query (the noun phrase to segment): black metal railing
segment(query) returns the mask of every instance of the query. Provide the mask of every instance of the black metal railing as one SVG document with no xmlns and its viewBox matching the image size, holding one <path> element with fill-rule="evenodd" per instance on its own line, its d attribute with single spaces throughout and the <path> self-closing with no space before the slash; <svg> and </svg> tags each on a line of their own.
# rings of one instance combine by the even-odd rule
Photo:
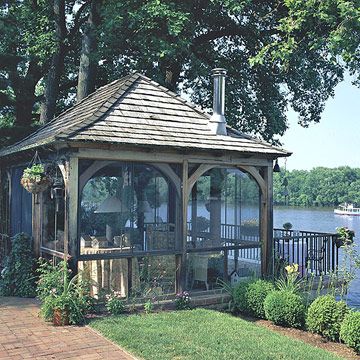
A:
<svg viewBox="0 0 360 360">
<path fill-rule="evenodd" d="M 285 263 L 292 264 L 298 264 L 301 277 L 311 272 L 316 276 L 323 274 L 328 274 L 337 271 L 339 255 L 336 244 L 337 234 L 319 232 L 295 230 L 274 229 L 274 243 L 275 269 Z"/>
</svg>

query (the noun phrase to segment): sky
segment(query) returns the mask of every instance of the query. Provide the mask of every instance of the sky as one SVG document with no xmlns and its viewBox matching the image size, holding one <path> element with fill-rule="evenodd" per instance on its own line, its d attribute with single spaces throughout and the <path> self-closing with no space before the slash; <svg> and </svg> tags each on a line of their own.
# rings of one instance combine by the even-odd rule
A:
<svg viewBox="0 0 360 360">
<path fill-rule="evenodd" d="M 343 82 L 337 85 L 335 92 L 335 96 L 327 101 L 320 123 L 316 124 L 312 124 L 307 128 L 302 128 L 297 122 L 297 116 L 295 112 L 291 111 L 288 112 L 288 118 L 289 128 L 280 140 L 283 144 L 283 148 L 294 153 L 286 160 L 286 166 L 288 170 L 297 169 L 304 169 L 308 170 L 318 166 L 328 167 L 332 168 L 346 165 L 360 168 L 360 89 L 351 84 L 351 79 L 348 75 Z M 285 164 L 284 159 L 279 159 L 279 164 L 282 168 Z"/>
</svg>

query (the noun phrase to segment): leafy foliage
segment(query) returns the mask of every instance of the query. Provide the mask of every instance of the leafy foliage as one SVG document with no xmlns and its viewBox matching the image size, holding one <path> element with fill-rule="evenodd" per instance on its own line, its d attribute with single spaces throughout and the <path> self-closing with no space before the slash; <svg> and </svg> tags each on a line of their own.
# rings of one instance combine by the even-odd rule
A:
<svg viewBox="0 0 360 360">
<path fill-rule="evenodd" d="M 232 294 L 233 299 L 234 303 L 234 310 L 241 313 L 247 313 L 250 311 L 248 301 L 247 303 L 246 293 L 250 284 L 254 281 L 253 280 L 249 280 L 247 281 L 241 281 L 237 283 L 233 289 Z"/>
<path fill-rule="evenodd" d="M 190 295 L 187 291 L 183 291 L 183 292 L 176 294 L 175 301 L 174 299 L 175 304 L 175 308 L 178 310 L 187 310 L 191 309 L 191 300 Z"/>
<path fill-rule="evenodd" d="M 273 291 L 267 295 L 264 304 L 265 315 L 267 319 L 273 322 L 274 324 L 279 325 L 292 327 L 299 328 L 303 326 L 305 319 L 305 314 L 306 310 L 302 300 L 301 296 L 292 292 L 286 291 Z"/>
<path fill-rule="evenodd" d="M 0 294 L 5 296 L 35 297 L 35 276 L 34 269 L 35 261 L 33 257 L 31 239 L 26 233 L 19 233 L 12 239 L 11 252 L 5 260 L 5 267 L 1 273 L 0 284 Z"/>
<path fill-rule="evenodd" d="M 360 311 L 350 311 L 345 317 L 342 323 L 340 333 L 340 337 L 343 342 L 347 345 L 352 348 L 358 353 L 360 353 Z"/>
<path fill-rule="evenodd" d="M 297 293 L 301 290 L 302 281 L 299 279 L 298 264 L 292 264 L 294 265 L 289 265 L 285 267 L 285 275 L 280 275 L 280 277 L 276 282 L 275 284 L 278 290 L 285 292 L 288 292 Z"/>
<path fill-rule="evenodd" d="M 341 324 L 349 310 L 345 302 L 341 301 L 336 301 L 334 297 L 330 295 L 325 295 L 317 298 L 310 306 L 308 310 L 306 321 L 306 325 L 309 331 L 319 334 L 331 340 L 335 341 L 339 339 L 339 336 Z"/>
<path fill-rule="evenodd" d="M 227 68 L 230 75 L 227 82 L 227 118 L 230 125 L 276 143 L 276 135 L 282 135 L 286 129 L 286 111 L 290 105 L 299 115 L 299 121 L 304 125 L 319 121 L 326 100 L 333 95 L 335 86 L 343 79 L 345 69 L 358 79 L 359 51 L 359 7 L 356 1 L 337 0 L 319 1 L 227 1 L 213 0 L 191 2 L 187 1 L 154 0 L 144 1 L 117 0 L 98 3 L 98 20 L 93 22 L 94 47 L 89 60 L 96 64 L 94 84 L 98 87 L 133 70 L 142 71 L 170 89 L 189 93 L 193 101 L 205 109 L 210 108 L 212 87 L 209 73 L 211 68 L 221 66 Z M 7 134 L 1 142 L 12 141 L 21 134 L 31 131 L 31 126 L 38 123 L 41 103 L 47 98 L 48 84 L 45 80 L 53 69 L 54 58 L 59 62 L 56 75 L 57 83 L 52 84 L 57 102 L 56 114 L 73 103 L 81 48 L 81 38 L 88 35 L 93 1 L 65 1 L 59 16 L 50 2 L 42 0 L 34 2 L 4 1 L 0 4 L 0 27 L 2 35 L 0 42 L 0 125 Z"/>
<path fill-rule="evenodd" d="M 45 175 L 45 173 L 44 166 L 41 164 L 33 164 L 29 169 L 29 167 L 25 169 L 24 170 L 22 177 L 24 179 L 26 179 L 31 180 L 36 182 L 40 182 Z"/>
<path fill-rule="evenodd" d="M 341 167 L 335 168 L 330 168 L 318 167 L 309 171 L 305 170 L 295 170 L 279 173 L 274 173 L 274 204 L 285 205 L 285 200 L 283 183 L 285 176 L 288 182 L 287 187 L 289 194 L 286 205 L 301 206 L 335 206 L 341 203 L 347 202 L 356 204 L 360 206 L 360 168 Z"/>
<path fill-rule="evenodd" d="M 246 291 L 245 296 L 249 311 L 250 314 L 260 318 L 265 318 L 264 302 L 267 296 L 270 292 L 274 291 L 274 286 L 271 282 L 264 280 L 260 279 L 250 284 L 249 285 Z"/>
<path fill-rule="evenodd" d="M 125 311 L 125 305 L 120 293 L 114 291 L 110 294 L 106 295 L 106 309 L 113 315 L 119 315 Z"/>
<path fill-rule="evenodd" d="M 68 316 L 70 324 L 78 324 L 83 322 L 85 314 L 92 309 L 93 301 L 88 292 L 88 284 L 84 281 L 78 275 L 71 277 L 71 270 L 67 268 L 67 264 L 64 260 L 56 266 L 41 260 L 39 270 L 39 278 L 37 290 L 38 297 L 42 301 L 41 310 L 41 314 L 45 320 L 52 321 L 54 314 L 54 310 L 57 309 Z"/>
</svg>

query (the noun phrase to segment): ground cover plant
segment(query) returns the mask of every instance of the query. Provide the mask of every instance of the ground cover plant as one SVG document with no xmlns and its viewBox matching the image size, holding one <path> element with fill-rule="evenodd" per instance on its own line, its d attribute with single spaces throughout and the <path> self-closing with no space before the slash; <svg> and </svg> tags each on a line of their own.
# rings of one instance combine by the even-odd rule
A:
<svg viewBox="0 0 360 360">
<path fill-rule="evenodd" d="M 229 360 L 250 359 L 254 360 L 293 359 L 331 360 L 340 358 L 330 353 L 276 333 L 265 328 L 226 313 L 203 309 L 156 313 L 151 314 L 110 317 L 91 321 L 90 326 L 135 355 L 146 360 L 155 360 L 180 359 L 184 360 L 225 359 Z"/>
</svg>

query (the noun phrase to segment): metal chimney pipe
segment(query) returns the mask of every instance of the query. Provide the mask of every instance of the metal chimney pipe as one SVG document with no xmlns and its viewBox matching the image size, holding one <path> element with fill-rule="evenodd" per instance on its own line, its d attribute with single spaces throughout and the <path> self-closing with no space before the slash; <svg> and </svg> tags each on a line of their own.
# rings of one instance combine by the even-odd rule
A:
<svg viewBox="0 0 360 360">
<path fill-rule="evenodd" d="M 213 132 L 214 133 L 220 135 L 227 135 L 225 113 L 225 80 L 227 72 L 224 68 L 216 68 L 212 70 L 213 84 L 214 84 L 213 99 L 213 113 L 210 119 L 210 123 L 209 124 Z"/>
</svg>

